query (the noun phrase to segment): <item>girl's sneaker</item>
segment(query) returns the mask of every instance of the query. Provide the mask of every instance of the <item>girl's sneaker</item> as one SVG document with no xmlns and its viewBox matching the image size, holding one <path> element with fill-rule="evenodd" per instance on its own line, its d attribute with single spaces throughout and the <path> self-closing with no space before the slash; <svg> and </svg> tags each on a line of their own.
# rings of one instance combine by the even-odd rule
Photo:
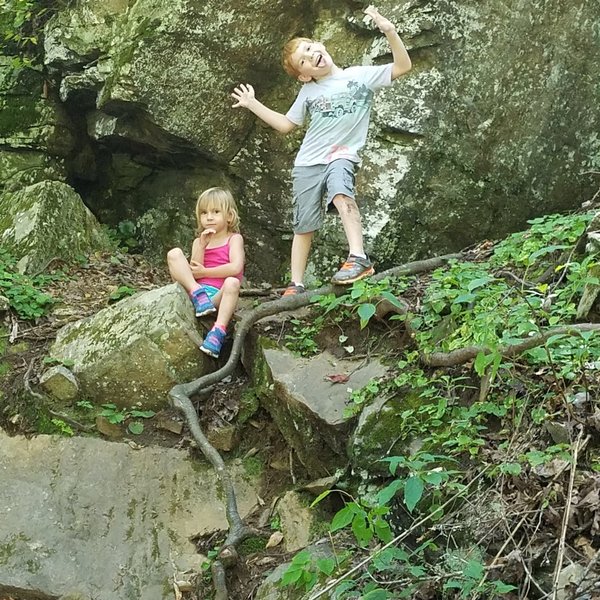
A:
<svg viewBox="0 0 600 600">
<path fill-rule="evenodd" d="M 196 317 L 200 317 L 217 311 L 212 302 L 202 287 L 199 287 L 190 294 L 190 298 L 194 306 L 195 312 Z"/>
<path fill-rule="evenodd" d="M 214 358 L 218 358 L 227 333 L 218 327 L 213 327 L 207 334 L 200 348 L 201 351 Z"/>
</svg>

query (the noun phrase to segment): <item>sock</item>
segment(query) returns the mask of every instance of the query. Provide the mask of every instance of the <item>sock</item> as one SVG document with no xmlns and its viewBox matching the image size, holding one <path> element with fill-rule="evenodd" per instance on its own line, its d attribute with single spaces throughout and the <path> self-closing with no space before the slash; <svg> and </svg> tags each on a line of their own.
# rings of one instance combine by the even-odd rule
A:
<svg viewBox="0 0 600 600">
<path fill-rule="evenodd" d="M 351 255 L 360 258 L 365 259 L 367 258 L 366 254 L 362 253 L 351 253 Z"/>
<path fill-rule="evenodd" d="M 224 333 L 226 333 L 227 329 L 228 328 L 224 325 L 219 323 L 214 323 L 216 324 L 212 327 L 220 330 Z"/>
<path fill-rule="evenodd" d="M 304 287 L 302 282 L 293 282 L 292 281 L 293 285 L 297 286 L 301 286 Z"/>
</svg>

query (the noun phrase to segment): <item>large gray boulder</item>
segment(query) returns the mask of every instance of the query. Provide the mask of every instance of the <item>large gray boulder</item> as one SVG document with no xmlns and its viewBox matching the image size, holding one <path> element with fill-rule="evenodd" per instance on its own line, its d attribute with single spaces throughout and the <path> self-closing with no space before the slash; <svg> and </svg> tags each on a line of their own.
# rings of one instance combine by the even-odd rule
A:
<svg viewBox="0 0 600 600">
<path fill-rule="evenodd" d="M 252 260 L 248 273 L 272 279 L 282 277 L 287 258 L 291 201 L 289 171 L 303 132 L 283 139 L 246 111 L 231 109 L 230 91 L 238 82 L 249 81 L 265 104 L 285 113 L 299 88 L 281 70 L 279 59 L 282 42 L 299 33 L 325 41 L 339 65 L 380 63 L 390 60 L 388 44 L 364 17 L 359 6 L 314 6 L 307 12 L 303 3 L 179 0 L 168 5 L 157 0 L 116 1 L 78 0 L 58 11 L 48 24 L 46 34 L 46 63 L 59 82 L 60 97 L 81 122 L 86 122 L 98 170 L 78 168 L 78 173 L 89 173 L 86 202 L 111 222 L 133 217 L 158 259 L 170 243 L 163 233 L 167 229 L 179 243 L 189 236 L 194 198 L 205 185 L 227 184 L 239 197 Z M 600 74 L 600 34 L 595 26 L 596 6 L 547 0 L 532 4 L 522 0 L 422 2 L 382 0 L 378 7 L 395 22 L 412 55 L 414 70 L 376 96 L 370 133 L 357 183 L 367 243 L 380 268 L 414 256 L 458 249 L 477 241 L 520 229 L 530 217 L 577 207 L 597 191 L 592 173 L 600 164 L 596 82 Z M 329 217 L 311 256 L 310 274 L 320 280 L 347 251 L 338 218 Z M 145 167 L 153 171 L 131 185 L 130 172 L 141 173 Z M 106 152 L 122 155 L 117 163 L 106 159 Z"/>
<path fill-rule="evenodd" d="M 0 242 L 18 261 L 17 267 L 21 272 L 34 273 L 43 270 L 50 261 L 55 258 L 71 261 L 77 256 L 109 248 L 109 240 L 90 211 L 83 203 L 80 196 L 67 184 L 57 181 L 44 181 L 21 189 L 15 193 L 5 192 L 0 198 Z"/>
<path fill-rule="evenodd" d="M 2 477 L 0 496 L 3 517 L 0 521 L 0 597 L 35 598 L 56 598 L 73 592 L 88 600 L 162 600 L 173 597 L 173 580 L 189 580 L 189 575 L 199 573 L 203 558 L 196 551 L 192 537 L 227 529 L 225 509 L 217 476 L 210 465 L 191 460 L 185 451 L 163 448 L 133 448 L 124 443 L 106 442 L 92 438 L 60 438 L 52 436 L 9 437 L 0 430 L 0 470 Z M 241 463 L 229 464 L 235 487 L 240 514 L 243 519 L 257 502 L 252 479 L 243 469 Z"/>
<path fill-rule="evenodd" d="M 124 408 L 134 407 L 139 401 L 143 407 L 159 409 L 168 405 L 167 393 L 175 384 L 193 380 L 209 370 L 214 361 L 198 350 L 202 340 L 192 306 L 186 293 L 177 283 L 135 295 L 101 311 L 91 317 L 66 326 L 59 331 L 49 353 L 52 358 L 68 365 L 79 382 L 82 398 L 86 398 L 97 404 L 112 403 Z"/>
<path fill-rule="evenodd" d="M 326 351 L 312 358 L 297 357 L 287 350 L 274 346 L 270 340 L 260 337 L 248 343 L 245 359 L 246 370 L 250 372 L 262 405 L 268 410 L 289 446 L 293 448 L 302 464 L 313 477 L 331 475 L 339 468 L 345 467 L 349 461 L 347 446 L 349 432 L 354 419 L 344 413 L 350 398 L 349 390 L 359 390 L 373 379 L 383 376 L 386 368 L 375 359 L 365 365 L 359 365 L 354 361 L 336 358 Z M 328 377 L 333 375 L 344 375 L 349 378 L 343 383 L 333 383 Z"/>
</svg>

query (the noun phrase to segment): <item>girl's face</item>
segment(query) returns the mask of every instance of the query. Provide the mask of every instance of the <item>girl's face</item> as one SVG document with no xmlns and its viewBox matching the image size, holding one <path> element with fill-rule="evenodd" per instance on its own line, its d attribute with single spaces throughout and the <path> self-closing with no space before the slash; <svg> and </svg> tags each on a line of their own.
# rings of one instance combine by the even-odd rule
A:
<svg viewBox="0 0 600 600">
<path fill-rule="evenodd" d="M 214 206 L 208 206 L 200 210 L 200 217 L 202 228 L 205 229 L 209 228 L 214 229 L 216 233 L 227 231 L 228 227 L 229 216 L 218 207 L 213 205 Z"/>
</svg>

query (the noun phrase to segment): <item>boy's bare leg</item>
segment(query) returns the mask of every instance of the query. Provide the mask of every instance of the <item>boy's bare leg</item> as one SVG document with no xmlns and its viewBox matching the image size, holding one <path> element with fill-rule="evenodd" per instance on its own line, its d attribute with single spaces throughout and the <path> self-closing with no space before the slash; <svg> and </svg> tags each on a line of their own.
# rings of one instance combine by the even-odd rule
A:
<svg viewBox="0 0 600 600">
<path fill-rule="evenodd" d="M 307 232 L 309 233 L 295 234 L 292 242 L 291 261 L 291 278 L 293 283 L 298 284 L 303 283 L 303 279 L 305 272 L 314 232 Z"/>
<path fill-rule="evenodd" d="M 183 252 L 180 248 L 172 248 L 167 255 L 167 262 L 169 271 L 172 278 L 175 282 L 179 282 L 186 290 L 189 293 L 198 287 L 198 284 L 193 275 L 189 264 Z"/>
<path fill-rule="evenodd" d="M 226 329 L 231 319 L 237 306 L 240 288 L 240 281 L 234 277 L 228 277 L 225 280 L 221 289 L 212 299 L 213 304 L 218 307 L 218 311 L 216 320 L 216 324 Z"/>
<path fill-rule="evenodd" d="M 354 199 L 342 194 L 337 194 L 332 201 L 340 216 L 349 246 L 349 253 L 359 256 L 365 256 L 364 250 L 361 217 L 358 207 Z"/>
</svg>

